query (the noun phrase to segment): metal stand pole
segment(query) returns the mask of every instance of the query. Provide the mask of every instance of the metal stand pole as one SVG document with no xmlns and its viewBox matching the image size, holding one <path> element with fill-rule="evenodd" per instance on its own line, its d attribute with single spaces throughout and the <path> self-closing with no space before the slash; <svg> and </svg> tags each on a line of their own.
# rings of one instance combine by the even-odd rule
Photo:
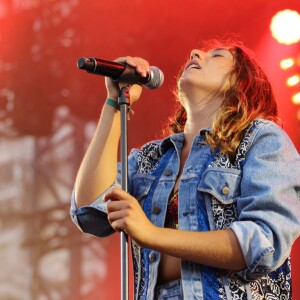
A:
<svg viewBox="0 0 300 300">
<path fill-rule="evenodd" d="M 121 143 L 120 147 L 121 167 L 121 186 L 124 191 L 128 192 L 128 162 L 127 155 L 128 157 L 127 150 L 127 120 L 128 112 L 130 105 L 130 96 L 129 94 L 130 86 L 120 88 L 118 103 L 120 107 L 121 119 Z M 125 232 L 121 231 L 120 241 L 121 243 L 121 300 L 128 300 L 128 279 L 129 275 L 128 270 L 128 237 Z"/>
</svg>

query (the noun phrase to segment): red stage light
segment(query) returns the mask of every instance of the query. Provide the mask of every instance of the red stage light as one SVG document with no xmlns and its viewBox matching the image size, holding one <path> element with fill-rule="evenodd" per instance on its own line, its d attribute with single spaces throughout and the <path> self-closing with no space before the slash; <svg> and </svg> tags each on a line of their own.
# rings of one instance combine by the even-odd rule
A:
<svg viewBox="0 0 300 300">
<path fill-rule="evenodd" d="M 282 70 L 286 70 L 290 68 L 295 65 L 295 59 L 293 58 L 289 58 L 285 59 L 282 59 L 280 62 L 280 66 Z"/>
<path fill-rule="evenodd" d="M 294 75 L 290 77 L 289 77 L 286 82 L 287 84 L 287 86 L 291 87 L 296 85 L 299 84 L 300 80 L 300 76 L 298 75 Z"/>
<path fill-rule="evenodd" d="M 300 92 L 297 93 L 292 96 L 292 102 L 297 105 L 299 105 L 300 103 Z"/>
<path fill-rule="evenodd" d="M 299 12 L 287 9 L 286 10 L 280 11 L 273 17 L 270 25 L 270 29 L 273 37 L 280 43 L 289 45 L 300 41 L 300 17 Z"/>
</svg>

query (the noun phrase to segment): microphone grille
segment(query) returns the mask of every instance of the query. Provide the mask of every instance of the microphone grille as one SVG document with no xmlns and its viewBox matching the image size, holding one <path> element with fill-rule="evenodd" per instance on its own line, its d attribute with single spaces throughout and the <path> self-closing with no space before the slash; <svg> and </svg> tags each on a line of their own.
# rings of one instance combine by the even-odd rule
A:
<svg viewBox="0 0 300 300">
<path fill-rule="evenodd" d="M 150 66 L 150 79 L 148 83 L 144 85 L 149 89 L 154 89 L 158 88 L 163 84 L 164 80 L 164 75 L 163 73 L 158 67 L 154 66 Z"/>
</svg>

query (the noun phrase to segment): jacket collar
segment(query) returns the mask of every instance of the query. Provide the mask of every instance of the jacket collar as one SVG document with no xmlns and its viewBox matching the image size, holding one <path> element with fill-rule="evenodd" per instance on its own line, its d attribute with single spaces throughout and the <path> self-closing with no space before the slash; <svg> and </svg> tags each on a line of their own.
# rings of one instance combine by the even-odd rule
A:
<svg viewBox="0 0 300 300">
<path fill-rule="evenodd" d="M 184 143 L 184 133 L 182 132 L 174 134 L 168 136 L 162 140 L 159 149 L 160 155 L 162 155 L 166 152 L 172 147 L 174 146 L 173 143 Z M 204 142 L 205 141 L 206 133 L 211 131 L 211 127 L 209 127 L 200 130 L 198 136 L 200 140 Z"/>
</svg>

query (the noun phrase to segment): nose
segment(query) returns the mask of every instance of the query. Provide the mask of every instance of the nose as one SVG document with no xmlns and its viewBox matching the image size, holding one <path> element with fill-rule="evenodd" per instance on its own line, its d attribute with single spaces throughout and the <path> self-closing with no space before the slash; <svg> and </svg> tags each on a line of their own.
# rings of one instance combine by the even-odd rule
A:
<svg viewBox="0 0 300 300">
<path fill-rule="evenodd" d="M 191 52 L 190 60 L 191 59 L 197 58 L 199 59 L 203 59 L 204 57 L 204 52 L 200 50 L 197 49 L 193 49 Z"/>
</svg>

